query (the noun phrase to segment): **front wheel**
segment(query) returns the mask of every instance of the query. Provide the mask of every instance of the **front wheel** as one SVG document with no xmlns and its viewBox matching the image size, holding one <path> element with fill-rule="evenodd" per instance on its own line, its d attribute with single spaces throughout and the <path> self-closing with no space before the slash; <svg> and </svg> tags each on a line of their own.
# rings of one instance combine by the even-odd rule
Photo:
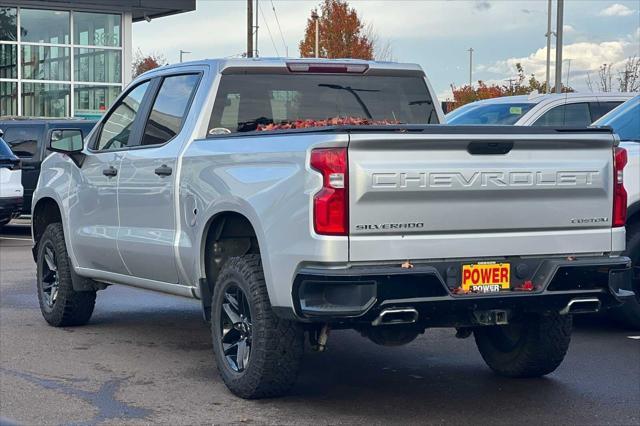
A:
<svg viewBox="0 0 640 426">
<path fill-rule="evenodd" d="M 250 399 L 280 396 L 286 394 L 295 382 L 303 353 L 304 345 L 304 333 L 299 324 L 278 318 L 271 308 L 259 255 L 247 255 L 239 257 L 230 258 L 223 267 L 215 285 L 212 298 L 211 324 L 214 354 L 219 372 L 224 382 L 233 393 L 243 398 Z"/>
<path fill-rule="evenodd" d="M 568 315 L 560 315 L 556 313 L 542 315 L 536 314 L 526 315 L 517 322 L 504 326 L 491 326 L 477 328 L 474 332 L 475 341 L 482 357 L 488 366 L 497 374 L 509 377 L 539 377 L 553 372 L 562 362 L 567 352 L 570 341 L 572 326 L 572 317 Z"/>
<path fill-rule="evenodd" d="M 95 304 L 96 292 L 92 291 L 77 292 L 73 289 L 71 275 L 71 265 L 66 249 L 62 224 L 58 223 L 53 223 L 48 225 L 38 243 L 37 260 L 37 288 L 40 307 L 43 316 L 50 325 L 57 327 L 83 325 L 88 322 L 93 312 Z"/>
</svg>

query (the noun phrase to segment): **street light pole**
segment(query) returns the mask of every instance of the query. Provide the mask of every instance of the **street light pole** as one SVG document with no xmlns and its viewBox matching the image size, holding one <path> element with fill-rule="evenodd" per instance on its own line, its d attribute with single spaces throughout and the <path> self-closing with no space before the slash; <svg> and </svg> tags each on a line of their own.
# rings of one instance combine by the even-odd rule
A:
<svg viewBox="0 0 640 426">
<path fill-rule="evenodd" d="M 184 62 L 183 61 L 183 54 L 189 54 L 193 52 L 182 50 L 178 51 L 180 52 L 180 63 Z"/>
<path fill-rule="evenodd" d="M 546 93 L 550 93 L 551 90 L 550 85 L 550 73 L 551 51 L 551 37 L 553 33 L 551 30 L 552 20 L 552 0 L 548 0 L 548 9 L 547 30 L 546 35 L 547 39 L 546 56 Z"/>
<path fill-rule="evenodd" d="M 563 18 L 564 0 L 557 0 L 557 10 L 556 37 L 556 41 L 555 84 L 555 89 L 556 93 L 562 93 L 562 65 L 563 57 L 562 59 L 563 51 Z"/>
<path fill-rule="evenodd" d="M 258 31 L 259 27 L 258 23 L 259 19 L 259 11 L 258 6 L 259 8 L 258 0 L 255 0 L 255 44 L 254 42 L 255 48 L 255 57 L 259 57 L 258 44 Z"/>
<path fill-rule="evenodd" d="M 311 16 L 315 23 L 315 57 L 319 59 L 319 15 L 318 15 L 316 10 L 313 10 Z"/>
<path fill-rule="evenodd" d="M 253 57 L 253 0 L 247 0 L 247 45 L 246 56 L 249 58 Z"/>
<path fill-rule="evenodd" d="M 472 87 L 473 78 L 472 77 L 473 56 L 473 54 L 474 49 L 470 48 L 468 49 L 469 55 L 469 86 Z"/>
</svg>

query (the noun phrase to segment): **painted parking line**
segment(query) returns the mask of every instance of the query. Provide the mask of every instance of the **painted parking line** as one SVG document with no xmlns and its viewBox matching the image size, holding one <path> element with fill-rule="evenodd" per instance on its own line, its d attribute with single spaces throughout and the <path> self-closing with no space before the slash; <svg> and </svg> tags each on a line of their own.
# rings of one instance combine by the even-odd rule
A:
<svg viewBox="0 0 640 426">
<path fill-rule="evenodd" d="M 636 340 L 640 340 L 640 336 L 626 336 L 630 339 Z"/>
<path fill-rule="evenodd" d="M 7 237 L 0 237 L 0 239 L 12 240 L 27 241 L 31 241 L 31 238 L 25 238 Z"/>
</svg>

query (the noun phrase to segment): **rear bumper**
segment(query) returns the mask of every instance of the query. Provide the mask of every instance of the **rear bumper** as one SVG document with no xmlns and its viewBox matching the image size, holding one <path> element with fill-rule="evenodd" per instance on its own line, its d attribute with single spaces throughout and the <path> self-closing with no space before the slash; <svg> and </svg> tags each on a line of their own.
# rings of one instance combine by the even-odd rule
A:
<svg viewBox="0 0 640 426">
<path fill-rule="evenodd" d="M 470 261 L 440 262 L 417 264 L 411 269 L 403 269 L 398 264 L 386 266 L 353 266 L 341 269 L 305 268 L 300 270 L 294 281 L 293 292 L 294 310 L 286 315 L 305 322 L 371 323 L 383 310 L 391 308 L 413 308 L 419 312 L 419 322 L 434 326 L 466 325 L 474 311 L 491 310 L 514 310 L 526 312 L 560 312 L 574 299 L 597 299 L 604 310 L 622 304 L 626 298 L 633 297 L 632 284 L 633 272 L 629 258 L 623 257 L 587 257 L 573 260 L 562 258 L 550 258 L 504 259 L 512 265 L 512 290 L 485 294 L 472 293 L 456 295 L 461 265 Z M 531 282 L 530 290 L 521 285 L 526 282 Z"/>
<path fill-rule="evenodd" d="M 18 217 L 21 213 L 23 202 L 23 197 L 12 197 L 10 198 L 0 198 L 0 220 L 8 218 L 13 218 Z"/>
</svg>

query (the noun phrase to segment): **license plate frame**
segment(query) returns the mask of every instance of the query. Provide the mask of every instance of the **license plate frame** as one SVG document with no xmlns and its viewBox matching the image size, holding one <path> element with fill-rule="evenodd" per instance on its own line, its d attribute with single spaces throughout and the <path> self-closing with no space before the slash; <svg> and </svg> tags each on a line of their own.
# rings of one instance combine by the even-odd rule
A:
<svg viewBox="0 0 640 426">
<path fill-rule="evenodd" d="M 511 265 L 507 262 L 479 262 L 475 263 L 461 264 L 461 289 L 466 293 L 496 293 L 511 290 Z"/>
</svg>

